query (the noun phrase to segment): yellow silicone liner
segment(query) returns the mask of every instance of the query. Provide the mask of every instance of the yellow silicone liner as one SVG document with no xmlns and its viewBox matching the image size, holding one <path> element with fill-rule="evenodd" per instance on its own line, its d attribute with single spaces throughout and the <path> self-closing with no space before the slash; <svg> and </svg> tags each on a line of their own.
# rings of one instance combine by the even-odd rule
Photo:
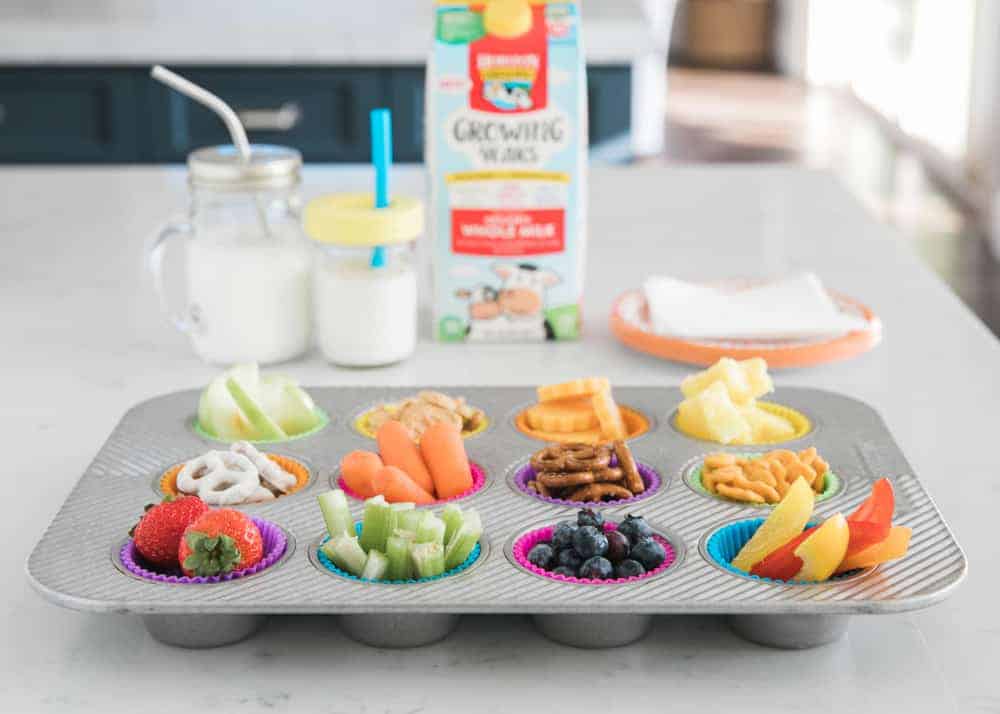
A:
<svg viewBox="0 0 1000 714">
<path fill-rule="evenodd" d="M 364 412 L 355 419 L 353 423 L 355 430 L 364 436 L 374 439 L 376 438 L 376 432 L 368 425 L 368 419 L 370 414 L 375 411 L 375 407 Z M 463 438 L 469 438 L 477 435 L 485 431 L 490 425 L 490 419 L 487 417 L 480 426 L 473 430 L 467 431 L 463 429 L 462 434 Z"/>
<path fill-rule="evenodd" d="M 597 443 L 608 440 L 603 437 L 599 428 L 578 432 L 567 433 L 547 432 L 533 429 L 528 425 L 525 415 L 527 407 L 515 416 L 514 421 L 516 428 L 529 437 L 547 442 L 564 443 Z M 651 421 L 639 411 L 623 405 L 618 405 L 626 427 L 627 439 L 633 439 L 647 433 L 651 426 Z"/>
<path fill-rule="evenodd" d="M 786 406 L 769 402 L 758 401 L 756 404 L 761 410 L 782 418 L 789 422 L 794 430 L 794 434 L 787 439 L 778 440 L 756 441 L 745 443 L 730 442 L 729 446 L 748 446 L 781 444 L 801 439 L 812 431 L 813 427 L 812 422 L 803 413 Z M 674 427 L 681 433 L 691 438 L 712 443 L 720 443 L 690 434 L 677 424 L 676 412 L 672 420 Z"/>
<path fill-rule="evenodd" d="M 309 480 L 309 472 L 305 465 L 294 459 L 281 455 L 268 453 L 266 456 L 286 471 L 296 477 L 296 485 L 287 493 L 282 496 L 287 496 L 297 492 L 306 486 Z M 161 492 L 166 496 L 176 497 L 182 495 L 177 488 L 176 483 L 177 476 L 185 463 L 180 463 L 167 470 L 161 477 L 159 484 Z"/>
</svg>

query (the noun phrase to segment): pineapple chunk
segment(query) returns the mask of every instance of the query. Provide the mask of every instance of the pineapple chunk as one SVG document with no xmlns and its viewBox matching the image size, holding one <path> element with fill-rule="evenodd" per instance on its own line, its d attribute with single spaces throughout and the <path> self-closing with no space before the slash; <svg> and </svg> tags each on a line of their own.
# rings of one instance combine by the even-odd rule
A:
<svg viewBox="0 0 1000 714">
<path fill-rule="evenodd" d="M 783 441 L 793 438 L 795 433 L 794 427 L 784 418 L 761 409 L 754 404 L 738 406 L 740 413 L 749 426 L 752 433 L 752 441 L 739 443 L 763 443 Z"/>
<path fill-rule="evenodd" d="M 768 367 L 766 361 L 761 357 L 744 360 L 739 363 L 743 370 L 749 385 L 751 394 L 753 398 L 759 398 L 774 391 L 774 387 L 773 382 L 767 371 Z"/>
<path fill-rule="evenodd" d="M 724 384 L 733 403 L 740 405 L 750 404 L 752 400 L 773 390 L 773 384 L 768 374 L 766 361 L 761 358 L 738 361 L 731 358 L 722 358 L 708 369 L 686 378 L 681 385 L 682 393 L 688 398 L 696 396 L 718 381 Z"/>
<path fill-rule="evenodd" d="M 752 429 L 731 399 L 725 384 L 721 382 L 715 382 L 694 396 L 684 400 L 678 407 L 677 424 L 680 429 L 691 436 L 724 444 L 735 443 L 749 443 L 753 435 Z"/>
</svg>

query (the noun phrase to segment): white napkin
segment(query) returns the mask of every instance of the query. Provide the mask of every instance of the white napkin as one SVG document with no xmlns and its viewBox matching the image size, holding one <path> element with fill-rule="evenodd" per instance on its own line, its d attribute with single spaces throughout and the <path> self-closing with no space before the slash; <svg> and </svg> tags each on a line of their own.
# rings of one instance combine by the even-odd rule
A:
<svg viewBox="0 0 1000 714">
<path fill-rule="evenodd" d="M 689 283 L 665 276 L 651 276 L 645 282 L 643 288 L 648 305 L 653 329 L 658 334 L 697 339 L 761 339 L 765 340 L 831 338 L 867 327 L 864 319 L 841 312 L 815 274 L 805 273 L 800 275 L 772 282 L 736 292 Z"/>
</svg>

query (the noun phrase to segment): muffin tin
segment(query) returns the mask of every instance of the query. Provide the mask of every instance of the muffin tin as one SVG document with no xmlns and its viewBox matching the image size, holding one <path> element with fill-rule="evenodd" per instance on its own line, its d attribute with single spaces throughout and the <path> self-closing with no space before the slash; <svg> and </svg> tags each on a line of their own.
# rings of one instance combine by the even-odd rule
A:
<svg viewBox="0 0 1000 714">
<path fill-rule="evenodd" d="M 290 541 L 283 559 L 254 576 L 215 584 L 155 583 L 129 576 L 116 567 L 114 554 L 150 499 L 150 483 L 170 465 L 220 445 L 197 434 L 192 424 L 199 393 L 188 390 L 150 399 L 130 409 L 86 471 L 27 560 L 28 578 L 41 594 L 58 605 L 90 612 L 139 614 L 154 638 L 187 648 L 218 646 L 252 635 L 268 615 L 310 613 L 338 614 L 345 634 L 379 647 L 406 647 L 435 641 L 451 633 L 463 613 L 520 613 L 532 615 L 541 634 L 578 647 L 614 647 L 643 636 L 656 614 L 720 614 L 729 616 L 734 631 L 746 639 L 773 646 L 794 648 L 820 645 L 844 635 L 850 614 L 895 613 L 934 605 L 952 592 L 967 572 L 965 556 L 876 411 L 858 400 L 815 389 L 780 387 L 775 400 L 809 415 L 815 429 L 807 436 L 787 443 L 795 449 L 814 444 L 842 479 L 841 491 L 817 505 L 815 517 L 854 510 L 878 477 L 889 476 L 897 490 L 895 524 L 913 528 L 910 553 L 903 559 L 840 581 L 805 586 L 771 583 L 732 574 L 710 562 L 703 545 L 710 534 L 731 521 L 760 517 L 760 509 L 707 497 L 684 484 L 686 468 L 707 451 L 753 452 L 770 447 L 714 447 L 682 435 L 671 426 L 671 413 L 682 396 L 677 388 L 615 387 L 615 398 L 649 417 L 652 429 L 631 444 L 637 460 L 656 469 L 663 482 L 656 493 L 636 504 L 606 507 L 606 517 L 619 522 L 630 511 L 644 515 L 672 543 L 676 561 L 658 576 L 621 585 L 595 586 L 560 582 L 525 571 L 511 557 L 512 542 L 531 529 L 573 517 L 577 507 L 528 498 L 513 484 L 512 475 L 540 443 L 517 430 L 509 416 L 533 398 L 534 388 L 526 387 L 447 387 L 441 391 L 462 395 L 485 410 L 491 422 L 485 433 L 465 442 L 470 457 L 486 471 L 486 487 L 459 502 L 479 509 L 485 528 L 481 554 L 473 569 L 428 583 L 396 585 L 359 583 L 321 571 L 312 552 L 323 535 L 323 521 L 314 497 L 327 489 L 343 454 L 354 449 L 370 449 L 372 441 L 355 430 L 351 418 L 373 402 L 399 400 L 417 388 L 311 388 L 310 393 L 331 418 L 323 430 L 267 448 L 308 463 L 313 477 L 301 491 L 268 503 L 240 507 L 248 513 L 280 525 Z M 351 500 L 352 515 L 360 520 L 363 503 Z"/>
</svg>

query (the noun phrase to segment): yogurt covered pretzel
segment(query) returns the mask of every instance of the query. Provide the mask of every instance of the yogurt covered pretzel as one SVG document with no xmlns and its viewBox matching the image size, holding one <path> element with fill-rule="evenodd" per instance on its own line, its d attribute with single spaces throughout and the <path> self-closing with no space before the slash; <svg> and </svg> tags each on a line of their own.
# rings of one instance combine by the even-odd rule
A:
<svg viewBox="0 0 1000 714">
<path fill-rule="evenodd" d="M 231 452 L 243 455 L 257 468 L 261 481 L 265 482 L 282 493 L 287 493 L 297 485 L 297 480 L 294 475 L 287 472 L 277 464 L 246 441 L 241 441 L 233 444 L 230 448 Z"/>
<path fill-rule="evenodd" d="M 212 505 L 233 505 L 245 502 L 260 486 L 260 479 L 257 467 L 244 455 L 232 452 L 211 451 L 186 463 L 177 476 L 177 489 L 186 493 L 195 493 L 206 503 Z"/>
</svg>

